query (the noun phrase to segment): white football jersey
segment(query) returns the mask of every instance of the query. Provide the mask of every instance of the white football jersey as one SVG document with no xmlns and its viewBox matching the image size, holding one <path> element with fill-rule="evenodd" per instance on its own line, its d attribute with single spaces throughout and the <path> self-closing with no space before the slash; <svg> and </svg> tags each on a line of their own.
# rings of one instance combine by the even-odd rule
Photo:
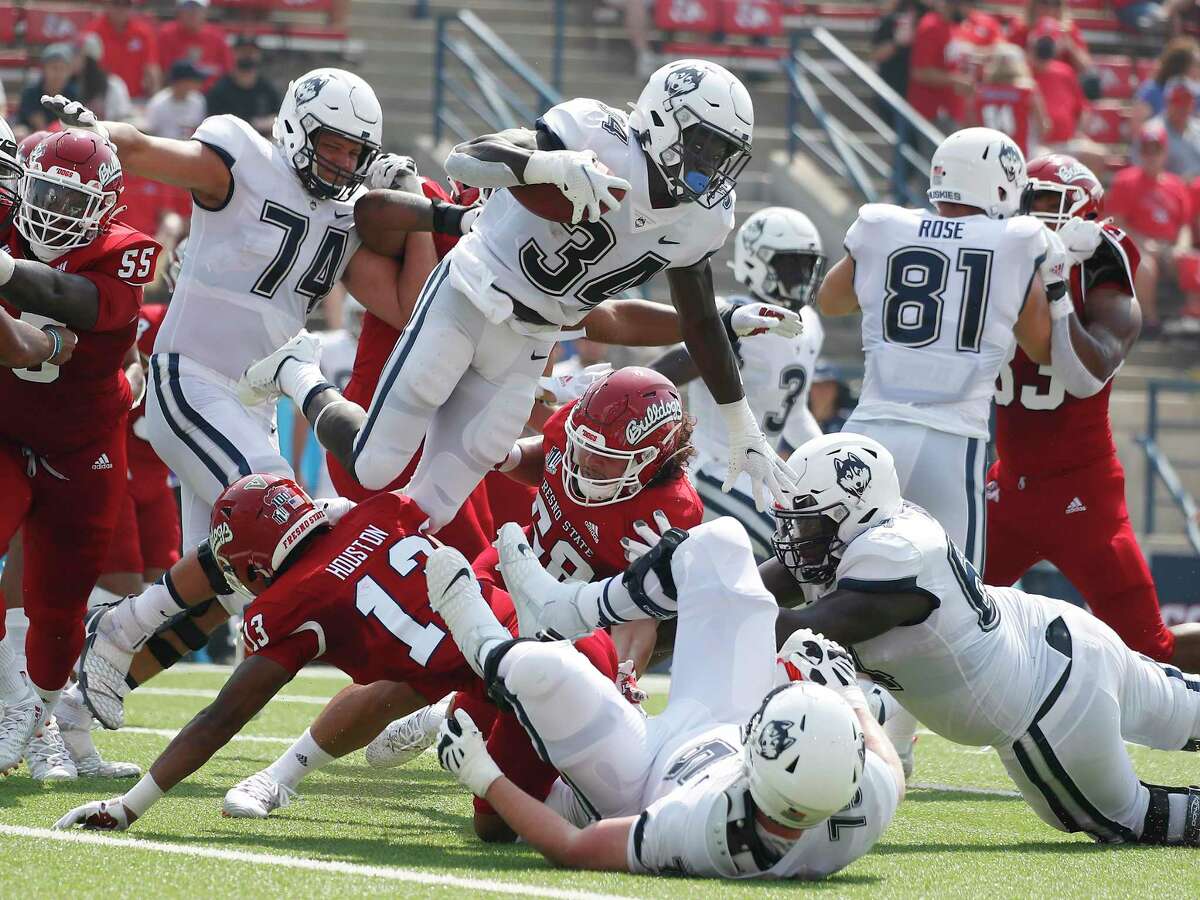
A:
<svg viewBox="0 0 1200 900">
<path fill-rule="evenodd" d="M 537 123 L 559 149 L 593 150 L 612 173 L 628 180 L 632 187 L 619 207 L 597 220 L 576 225 L 552 223 L 527 211 L 507 190 L 495 191 L 471 230 L 449 254 L 451 281 L 495 323 L 511 317 L 513 299 L 529 307 L 551 324 L 573 326 L 600 302 L 639 285 L 665 269 L 693 265 L 721 248 L 734 224 L 734 194 L 710 210 L 694 202 L 661 209 L 652 208 L 648 191 L 647 159 L 629 127 L 626 114 L 592 99 L 573 99 L 549 109 Z"/>
<path fill-rule="evenodd" d="M 906 503 L 899 514 L 850 541 L 837 568 L 836 586 L 840 589 L 874 592 L 918 591 L 931 597 L 937 606 L 921 621 L 902 625 L 852 647 L 859 670 L 887 689 L 910 712 L 936 733 L 958 743 L 977 746 L 998 745 L 1015 739 L 1026 731 L 1041 702 L 1068 660 L 1050 648 L 1046 641 L 1046 628 L 1059 614 L 1059 602 L 1009 589 L 984 586 L 978 574 L 947 537 L 943 528 L 922 508 Z"/>
<path fill-rule="evenodd" d="M 807 830 L 780 856 L 764 842 L 754 826 L 753 806 L 744 772 L 744 750 L 739 726 L 728 724 L 710 727 L 661 755 L 647 781 L 643 799 L 644 811 L 630 834 L 627 853 L 630 870 L 639 873 L 661 873 L 732 878 L 821 878 L 843 868 L 870 850 L 891 821 L 899 801 L 898 786 L 890 769 L 878 756 L 868 751 L 859 788 L 850 804 L 825 822 Z"/>
<path fill-rule="evenodd" d="M 768 441 L 791 450 L 822 433 L 808 407 L 808 396 L 816 364 L 824 339 L 824 331 L 818 314 L 812 308 L 804 307 L 800 313 L 803 323 L 803 333 L 794 338 L 765 334 L 740 338 L 738 352 L 742 382 L 748 404 Z M 702 380 L 698 379 L 688 384 L 688 409 L 698 419 L 692 440 L 702 459 L 725 461 L 728 457 L 728 434 L 716 401 Z M 729 301 L 735 305 L 758 302 L 746 297 L 735 297 Z"/>
<path fill-rule="evenodd" d="M 190 235 L 172 301 L 155 343 L 155 352 L 176 352 L 235 380 L 249 364 L 265 356 L 301 331 L 308 314 L 341 277 L 360 242 L 354 227 L 353 209 L 357 194 L 346 201 L 318 200 L 307 192 L 280 148 L 257 133 L 249 124 L 231 114 L 206 118 L 192 137 L 218 152 L 232 173 L 231 193 L 219 207 L 208 209 L 194 201 Z"/>
<path fill-rule="evenodd" d="M 351 376 L 358 346 L 358 340 L 345 329 L 338 329 L 316 333 L 321 348 L 320 367 L 322 375 L 340 391 L 344 389 Z"/>
<path fill-rule="evenodd" d="M 1028 215 L 999 220 L 980 215 L 945 219 L 932 212 L 881 204 L 864 205 L 845 238 L 845 247 L 854 260 L 854 286 L 862 311 L 862 334 L 866 363 L 863 390 L 854 418 L 899 420 L 969 437 L 986 438 L 993 385 L 1016 340 L 1012 332 L 1048 243 L 1041 223 Z"/>
</svg>

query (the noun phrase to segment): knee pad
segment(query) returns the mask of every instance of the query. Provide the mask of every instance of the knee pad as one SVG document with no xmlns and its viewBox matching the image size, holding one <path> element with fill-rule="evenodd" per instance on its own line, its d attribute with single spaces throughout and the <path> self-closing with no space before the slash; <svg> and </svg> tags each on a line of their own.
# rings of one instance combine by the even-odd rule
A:
<svg viewBox="0 0 1200 900">
<path fill-rule="evenodd" d="M 490 466 L 503 460 L 521 434 L 531 412 L 536 390 L 536 382 L 524 375 L 513 374 L 495 392 L 480 414 L 465 426 L 462 439 L 464 448 L 474 462 Z"/>
<path fill-rule="evenodd" d="M 507 656 L 517 644 L 529 644 L 516 655 L 509 656 L 504 666 L 506 670 L 502 678 L 496 677 L 495 684 L 502 684 L 507 694 L 519 699 L 527 700 L 540 698 L 555 692 L 565 679 L 571 678 L 577 666 L 591 667 L 580 654 L 573 652 L 565 642 L 548 643 L 527 639 L 509 644 L 503 656 Z M 499 673 L 502 659 L 496 659 L 495 672 Z M 498 655 L 493 652 L 488 662 Z"/>
<path fill-rule="evenodd" d="M 770 596 L 763 588 L 757 573 L 757 564 L 748 534 L 743 526 L 735 519 L 726 516 L 705 522 L 690 530 L 688 542 L 681 548 L 680 568 L 676 570 L 681 590 L 686 591 L 690 584 L 699 585 L 717 583 L 725 587 L 733 599 L 763 602 Z"/>
<path fill-rule="evenodd" d="M 437 408 L 446 402 L 470 365 L 475 348 L 467 336 L 452 328 L 427 325 L 409 339 L 406 358 L 402 347 L 401 356 L 394 363 L 402 367 L 392 389 L 400 391 L 399 400 L 405 400 L 404 392 L 410 393 L 417 402 L 426 407 Z"/>
<path fill-rule="evenodd" d="M 1143 786 L 1149 791 L 1150 797 L 1139 843 L 1166 845 L 1200 846 L 1200 788 L 1194 786 L 1173 788 L 1147 784 L 1143 782 Z"/>
</svg>

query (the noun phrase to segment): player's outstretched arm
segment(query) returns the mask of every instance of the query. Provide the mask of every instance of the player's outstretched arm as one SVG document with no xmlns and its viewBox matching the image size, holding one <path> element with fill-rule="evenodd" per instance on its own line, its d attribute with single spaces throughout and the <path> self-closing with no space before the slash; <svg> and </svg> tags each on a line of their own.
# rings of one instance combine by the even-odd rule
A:
<svg viewBox="0 0 1200 900">
<path fill-rule="evenodd" d="M 492 134 L 487 134 L 459 144 L 451 152 L 444 165 L 446 172 L 463 183 L 480 188 L 503 188 L 528 183 L 525 178 L 527 164 L 532 155 L 539 150 L 549 151 L 553 149 L 548 135 L 525 128 L 511 128 Z"/>
<path fill-rule="evenodd" d="M 710 263 L 707 259 L 693 266 L 667 270 L 672 302 L 679 315 L 681 337 L 698 370 L 716 401 L 720 404 L 736 403 L 744 397 L 737 360 L 716 304 Z"/>
<path fill-rule="evenodd" d="M 357 250 L 351 259 L 343 276 L 343 282 L 347 290 L 370 312 L 398 330 L 404 329 L 415 306 L 417 298 L 429 274 L 437 264 L 436 252 L 430 234 L 407 234 L 403 247 L 403 259 L 399 260 L 364 247 Z"/>
<path fill-rule="evenodd" d="M 11 368 L 26 368 L 49 362 L 55 365 L 63 365 L 69 360 L 77 341 L 77 336 L 70 330 L 60 326 L 48 325 L 41 329 L 15 318 L 0 309 L 0 366 Z"/>
<path fill-rule="evenodd" d="M 0 249 L 0 290 L 10 303 L 24 311 L 43 315 L 61 322 L 74 329 L 91 330 L 96 326 L 100 313 L 100 293 L 94 282 L 79 275 L 62 272 L 35 260 L 15 260 L 6 252 Z"/>
<path fill-rule="evenodd" d="M 826 273 L 818 291 L 816 303 L 822 315 L 833 316 L 847 315 L 861 309 L 854 287 L 854 278 L 855 266 L 853 258 L 848 253 Z"/>
<path fill-rule="evenodd" d="M 481 207 L 451 204 L 406 191 L 387 189 L 375 189 L 367 192 L 355 202 L 355 224 L 364 246 L 383 256 L 395 257 L 405 250 L 408 235 L 418 232 L 431 232 L 460 237 L 469 230 Z"/>
<path fill-rule="evenodd" d="M 1031 360 L 1040 365 L 1049 364 L 1051 360 L 1051 327 L 1050 308 L 1045 289 L 1036 277 L 1031 285 L 1023 307 L 1013 330 L 1018 344 Z"/>
<path fill-rule="evenodd" d="M 615 298 L 596 307 L 585 316 L 581 323 L 589 340 L 610 345 L 660 347 L 677 343 L 683 339 L 678 312 L 673 306 L 648 300 L 633 298 Z"/>
</svg>

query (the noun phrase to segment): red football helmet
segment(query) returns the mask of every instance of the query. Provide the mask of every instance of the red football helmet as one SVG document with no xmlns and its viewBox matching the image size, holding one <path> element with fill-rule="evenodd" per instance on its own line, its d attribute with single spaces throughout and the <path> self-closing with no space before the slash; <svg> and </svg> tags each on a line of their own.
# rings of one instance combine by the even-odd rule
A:
<svg viewBox="0 0 1200 900">
<path fill-rule="evenodd" d="M 330 524 L 327 515 L 294 480 L 270 474 L 255 474 L 242 478 L 225 489 L 217 499 L 211 512 L 209 546 L 231 588 L 243 597 L 252 598 L 268 587 L 284 563 L 307 536 L 317 529 Z"/>
<path fill-rule="evenodd" d="M 569 498 L 583 506 L 605 506 L 635 496 L 679 449 L 684 413 L 678 390 L 670 380 L 649 368 L 627 367 L 609 373 L 589 386 L 568 415 L 566 423 L 566 450 L 563 462 L 563 483 Z"/>
<path fill-rule="evenodd" d="M 30 154 L 35 146 L 54 132 L 46 130 L 40 130 L 31 133 L 21 140 L 17 149 L 17 156 L 22 165 L 26 163 Z"/>
<path fill-rule="evenodd" d="M 1070 155 L 1056 153 L 1040 156 L 1028 162 L 1027 169 L 1029 180 L 1028 199 L 1029 209 L 1024 211 L 1056 229 L 1073 217 L 1097 220 L 1102 214 L 1104 189 L 1096 175 L 1086 166 Z M 1031 205 L 1047 192 L 1058 196 L 1058 210 L 1054 212 L 1033 209 Z"/>
<path fill-rule="evenodd" d="M 122 168 L 114 147 L 95 134 L 87 131 L 69 129 L 51 134 L 33 147 L 26 162 L 21 191 L 21 206 L 16 219 L 17 228 L 29 243 L 38 257 L 44 261 L 55 259 L 70 250 L 90 244 L 123 208 L 118 206 L 124 183 Z"/>
</svg>

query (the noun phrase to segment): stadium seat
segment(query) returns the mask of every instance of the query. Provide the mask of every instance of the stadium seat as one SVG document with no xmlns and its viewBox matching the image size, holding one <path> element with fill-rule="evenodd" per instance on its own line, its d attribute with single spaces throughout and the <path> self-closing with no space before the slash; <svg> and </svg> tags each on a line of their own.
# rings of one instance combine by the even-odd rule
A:
<svg viewBox="0 0 1200 900">
<path fill-rule="evenodd" d="M 49 9 L 27 8 L 24 15 L 25 43 L 32 45 L 43 45 L 57 42 L 74 40 L 92 19 L 94 11 L 84 8 L 69 8 Z"/>
<path fill-rule="evenodd" d="M 330 12 L 332 8 L 332 0 L 212 0 L 213 5 L 224 8 L 239 9 L 254 9 L 271 10 L 283 12 Z"/>
<path fill-rule="evenodd" d="M 1132 97 L 1136 84 L 1134 66 L 1130 58 L 1120 57 L 1096 57 L 1094 61 L 1101 80 L 1103 96 L 1112 99 L 1127 99 Z"/>
<path fill-rule="evenodd" d="M 663 31 L 674 32 L 713 33 L 719 31 L 721 18 L 721 3 L 717 0 L 656 0 L 655 9 L 655 25 Z"/>
<path fill-rule="evenodd" d="M 724 0 L 721 10 L 721 29 L 725 34 L 761 37 L 777 37 L 783 34 L 783 11 L 781 5 L 773 0 Z"/>
<path fill-rule="evenodd" d="M 14 42 L 17 22 L 19 17 L 19 9 L 9 6 L 4 6 L 0 8 L 0 44 L 10 44 Z"/>
<path fill-rule="evenodd" d="M 1102 144 L 1119 144 L 1127 141 L 1130 110 L 1126 105 L 1107 105 L 1101 102 L 1085 112 L 1081 120 L 1081 129 L 1089 138 Z"/>
</svg>

